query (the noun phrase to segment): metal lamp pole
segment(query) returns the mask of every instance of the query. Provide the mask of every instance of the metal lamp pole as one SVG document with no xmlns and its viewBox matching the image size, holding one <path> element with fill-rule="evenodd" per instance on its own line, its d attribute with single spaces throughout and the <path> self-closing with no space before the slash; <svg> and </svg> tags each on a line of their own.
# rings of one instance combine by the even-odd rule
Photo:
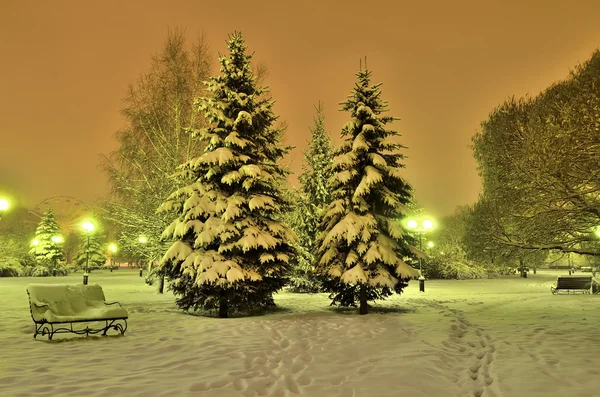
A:
<svg viewBox="0 0 600 397">
<path fill-rule="evenodd" d="M 427 230 L 433 228 L 433 222 L 428 219 L 424 219 L 420 222 L 420 226 L 418 221 L 412 219 L 407 222 L 407 226 L 411 229 L 415 230 L 419 237 L 419 249 L 422 253 L 423 248 L 422 247 L 422 241 L 423 233 Z M 419 271 L 420 275 L 418 279 L 419 281 L 419 288 L 420 292 L 425 292 L 425 279 L 422 273 L 422 256 L 419 259 Z"/>
<path fill-rule="evenodd" d="M 83 277 L 83 284 L 86 285 L 88 284 L 89 272 L 88 274 L 89 268 L 89 262 L 90 240 L 90 234 L 94 229 L 94 225 L 90 222 L 84 222 L 82 227 L 86 230 L 87 234 L 87 241 L 86 258 L 86 262 L 85 271 Z"/>
</svg>

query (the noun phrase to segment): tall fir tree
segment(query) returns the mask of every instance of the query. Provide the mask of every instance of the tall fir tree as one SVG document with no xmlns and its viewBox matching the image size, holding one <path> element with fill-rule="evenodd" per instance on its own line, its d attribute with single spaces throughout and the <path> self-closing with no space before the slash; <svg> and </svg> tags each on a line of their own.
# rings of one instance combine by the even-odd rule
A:
<svg viewBox="0 0 600 397">
<path fill-rule="evenodd" d="M 322 288 L 314 272 L 315 243 L 318 233 L 318 221 L 324 210 L 331 202 L 331 192 L 327 184 L 333 174 L 331 168 L 333 157 L 333 150 L 330 137 L 325 128 L 324 106 L 320 103 L 315 107 L 317 112 L 314 122 L 314 126 L 310 129 L 311 137 L 308 148 L 304 151 L 304 159 L 299 179 L 301 186 L 301 192 L 290 192 L 293 196 L 294 207 L 288 220 L 298 237 L 296 248 L 298 253 L 293 263 L 293 272 L 290 278 L 290 285 L 293 292 L 318 292 Z"/>
<path fill-rule="evenodd" d="M 331 167 L 333 160 L 333 150 L 330 137 L 325 128 L 325 122 L 324 109 L 321 102 L 315 108 L 317 112 L 314 122 L 314 126 L 310 129 L 311 137 L 308 148 L 304 153 L 304 161 L 302 167 L 302 172 L 299 176 L 299 180 L 302 185 L 302 191 L 308 198 L 311 205 L 317 213 L 330 204 L 332 200 L 331 192 L 328 186 L 328 183 L 333 174 Z M 312 221 L 316 226 L 316 220 Z"/>
<path fill-rule="evenodd" d="M 97 231 L 90 232 L 89 237 L 86 233 L 80 236 L 78 248 L 75 260 L 76 268 L 86 271 L 86 266 L 88 271 L 92 271 L 98 269 L 106 264 L 107 258 L 104 235 Z M 88 243 L 88 237 L 89 239 L 89 246 Z"/>
<path fill-rule="evenodd" d="M 54 212 L 51 207 L 43 215 L 36 229 L 34 241 L 29 253 L 33 255 L 38 263 L 39 264 L 48 266 L 55 263 L 63 258 L 63 236 L 62 238 L 60 227 L 56 219 Z"/>
<path fill-rule="evenodd" d="M 273 293 L 285 285 L 295 236 L 292 231 L 277 219 L 286 203 L 280 191 L 281 182 L 288 173 L 277 163 L 289 149 L 280 145 L 282 130 L 273 126 L 277 118 L 272 111 L 273 103 L 268 97 L 266 88 L 258 88 L 250 66 L 251 55 L 246 54 L 246 46 L 240 33 L 236 32 L 228 37 L 229 56 L 220 56 L 220 74 L 206 83 L 212 98 L 201 97 L 198 105 L 209 125 L 193 134 L 207 146 L 203 154 L 181 165 L 179 176 L 187 185 L 175 191 L 158 211 L 174 211 L 177 218 L 164 230 L 163 238 L 175 240 L 160 262 L 163 270 L 171 280 L 169 287 L 178 297 L 177 304 L 182 309 L 218 309 L 219 317 L 228 317 L 230 309 L 238 311 L 274 306 Z"/>
<path fill-rule="evenodd" d="M 320 223 L 321 232 L 317 241 L 316 267 L 318 272 L 322 275 L 325 289 L 331 293 L 332 303 L 344 306 L 355 306 L 358 301 L 360 305 L 360 314 L 368 314 L 368 302 L 390 296 L 394 292 L 401 293 L 411 277 L 417 277 L 419 273 L 404 261 L 418 254 L 413 240 L 404 229 L 401 222 L 408 212 L 407 207 L 412 197 L 412 187 L 401 177 L 404 156 L 399 151 L 405 147 L 394 141 L 400 134 L 385 127 L 397 118 L 381 115 L 387 108 L 387 103 L 381 99 L 380 84 L 370 85 L 371 72 L 366 68 L 358 73 L 355 87 L 341 109 L 350 113 L 351 119 L 342 129 L 343 144 L 336 153 L 332 167 L 334 174 L 330 181 L 333 199 Z"/>
</svg>

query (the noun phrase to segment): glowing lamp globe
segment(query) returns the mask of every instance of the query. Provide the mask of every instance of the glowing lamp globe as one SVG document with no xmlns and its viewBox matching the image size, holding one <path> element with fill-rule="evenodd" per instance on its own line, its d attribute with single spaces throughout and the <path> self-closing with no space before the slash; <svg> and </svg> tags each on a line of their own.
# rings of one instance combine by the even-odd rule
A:
<svg viewBox="0 0 600 397">
<path fill-rule="evenodd" d="M 429 248 L 433 248 L 434 246 L 434 242 L 430 241 L 429 240 L 428 244 L 427 244 Z"/>
<path fill-rule="evenodd" d="M 412 229 L 415 229 L 418 225 L 417 221 L 412 219 L 407 222 L 407 226 Z"/>
<path fill-rule="evenodd" d="M 63 238 L 60 236 L 54 236 L 51 238 L 52 242 L 57 243 L 61 243 L 63 242 Z"/>
<path fill-rule="evenodd" d="M 87 221 L 83 223 L 82 227 L 88 232 L 94 231 L 95 227 L 91 222 Z"/>
<path fill-rule="evenodd" d="M 36 239 L 35 238 L 32 242 L 32 245 L 36 246 L 39 245 L 39 241 Z"/>
<path fill-rule="evenodd" d="M 9 205 L 8 201 L 5 199 L 0 199 L 0 211 L 3 211 L 8 209 Z"/>
<path fill-rule="evenodd" d="M 109 247 L 108 247 L 111 252 L 116 253 L 117 251 L 117 246 L 114 244 L 110 244 Z"/>
<path fill-rule="evenodd" d="M 422 223 L 424 229 L 429 229 L 433 228 L 433 222 L 430 220 L 424 220 Z"/>
</svg>

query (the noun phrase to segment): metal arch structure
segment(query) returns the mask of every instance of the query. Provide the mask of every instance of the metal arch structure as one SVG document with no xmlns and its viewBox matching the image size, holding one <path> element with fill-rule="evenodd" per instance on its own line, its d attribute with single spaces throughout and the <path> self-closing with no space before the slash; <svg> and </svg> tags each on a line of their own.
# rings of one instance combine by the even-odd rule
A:
<svg viewBox="0 0 600 397">
<path fill-rule="evenodd" d="M 92 211 L 84 202 L 74 197 L 68 196 L 54 196 L 45 199 L 41 202 L 37 204 L 31 212 L 38 217 L 41 218 L 46 211 L 51 207 L 63 234 L 68 234 L 77 228 L 79 223 L 84 217 L 92 215 Z"/>
</svg>

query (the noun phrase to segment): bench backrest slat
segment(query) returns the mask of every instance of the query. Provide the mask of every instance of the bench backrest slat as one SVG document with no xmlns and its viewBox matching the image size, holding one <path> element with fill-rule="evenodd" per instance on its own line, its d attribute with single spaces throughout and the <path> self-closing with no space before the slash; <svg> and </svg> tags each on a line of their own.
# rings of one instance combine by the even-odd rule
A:
<svg viewBox="0 0 600 397">
<path fill-rule="evenodd" d="M 556 289 L 591 289 L 592 280 L 591 276 L 559 276 L 557 279 L 557 284 Z"/>
</svg>

